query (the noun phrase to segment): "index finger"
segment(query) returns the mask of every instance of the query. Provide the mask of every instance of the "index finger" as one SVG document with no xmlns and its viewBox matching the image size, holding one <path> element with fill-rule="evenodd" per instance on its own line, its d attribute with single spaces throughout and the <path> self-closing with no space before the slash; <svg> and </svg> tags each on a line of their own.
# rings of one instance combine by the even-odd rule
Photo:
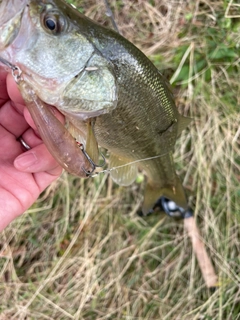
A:
<svg viewBox="0 0 240 320">
<path fill-rule="evenodd" d="M 10 74 L 8 74 L 6 79 L 7 89 L 9 97 L 16 105 L 20 104 L 21 105 L 25 105 L 25 103 L 21 95 L 17 85 L 12 75 Z"/>
<path fill-rule="evenodd" d="M 0 106 L 2 106 L 9 98 L 7 90 L 6 81 L 7 76 L 7 72 L 1 67 L 0 68 Z"/>
</svg>

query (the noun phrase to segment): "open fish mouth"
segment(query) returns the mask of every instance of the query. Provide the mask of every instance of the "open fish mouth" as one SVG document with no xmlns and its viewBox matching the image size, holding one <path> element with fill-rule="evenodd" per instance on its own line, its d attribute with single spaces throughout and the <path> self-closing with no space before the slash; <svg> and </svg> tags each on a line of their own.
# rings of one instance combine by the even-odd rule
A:
<svg viewBox="0 0 240 320">
<path fill-rule="evenodd" d="M 28 110 L 29 111 L 43 141 L 54 158 L 61 166 L 71 173 L 79 176 L 85 178 L 91 175 L 99 165 L 95 164 L 94 162 L 85 150 L 82 143 L 78 143 L 65 127 L 55 116 L 48 107 L 36 94 L 34 90 L 24 79 L 24 75 L 19 67 L 16 66 L 0 56 L 0 62 L 11 70 L 14 78 L 22 95 Z M 26 149 L 31 148 L 22 141 L 21 142 Z"/>
</svg>

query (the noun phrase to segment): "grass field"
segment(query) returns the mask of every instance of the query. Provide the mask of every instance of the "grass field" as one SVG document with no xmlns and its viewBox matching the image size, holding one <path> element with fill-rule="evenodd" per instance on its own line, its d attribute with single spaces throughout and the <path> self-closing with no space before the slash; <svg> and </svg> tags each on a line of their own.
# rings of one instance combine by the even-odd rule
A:
<svg viewBox="0 0 240 320">
<path fill-rule="evenodd" d="M 122 34 L 140 48 L 156 65 L 172 83 L 177 105 L 181 113 L 194 119 L 178 140 L 174 157 L 177 171 L 188 193 L 190 206 L 194 208 L 197 222 L 219 278 L 219 287 L 214 293 L 206 288 L 182 222 L 169 218 L 163 212 L 142 218 L 136 214 L 143 198 L 144 182 L 140 183 L 142 174 L 133 186 L 125 188 L 113 184 L 108 175 L 100 175 L 90 180 L 81 180 L 65 173 L 42 194 L 36 204 L 1 234 L 0 283 L 0 319 L 82 319 L 86 320 L 107 319 L 210 320 L 240 320 L 240 128 L 240 85 L 239 81 L 240 63 L 240 1 L 211 0 L 207 1 L 159 0 L 111 0 L 111 4 L 117 24 Z M 105 14 L 104 1 L 97 0 L 71 1 L 85 14 L 104 25 L 112 26 Z"/>
</svg>

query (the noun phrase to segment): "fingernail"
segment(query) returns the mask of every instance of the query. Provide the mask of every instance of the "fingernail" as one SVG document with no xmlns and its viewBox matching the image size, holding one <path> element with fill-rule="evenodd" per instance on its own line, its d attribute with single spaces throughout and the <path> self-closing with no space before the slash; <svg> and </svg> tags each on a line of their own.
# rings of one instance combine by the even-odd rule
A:
<svg viewBox="0 0 240 320">
<path fill-rule="evenodd" d="M 32 166 L 36 164 L 38 162 L 38 158 L 37 158 L 35 153 L 33 152 L 26 152 L 15 159 L 14 164 L 16 168 L 20 170 L 24 170 L 28 169 Z"/>
</svg>

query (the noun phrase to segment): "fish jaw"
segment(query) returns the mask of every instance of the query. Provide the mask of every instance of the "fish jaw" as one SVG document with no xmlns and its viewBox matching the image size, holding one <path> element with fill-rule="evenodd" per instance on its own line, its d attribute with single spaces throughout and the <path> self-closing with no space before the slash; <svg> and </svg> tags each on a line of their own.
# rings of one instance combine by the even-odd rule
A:
<svg viewBox="0 0 240 320">
<path fill-rule="evenodd" d="M 38 97 L 29 85 L 23 80 L 18 81 L 18 87 L 25 101 L 27 107 L 38 129 L 40 135 L 42 139 L 49 151 L 58 163 L 66 170 L 70 173 L 83 178 L 88 178 L 87 172 L 92 172 L 93 167 L 88 158 L 62 123 L 57 119 L 51 111 Z"/>
</svg>

